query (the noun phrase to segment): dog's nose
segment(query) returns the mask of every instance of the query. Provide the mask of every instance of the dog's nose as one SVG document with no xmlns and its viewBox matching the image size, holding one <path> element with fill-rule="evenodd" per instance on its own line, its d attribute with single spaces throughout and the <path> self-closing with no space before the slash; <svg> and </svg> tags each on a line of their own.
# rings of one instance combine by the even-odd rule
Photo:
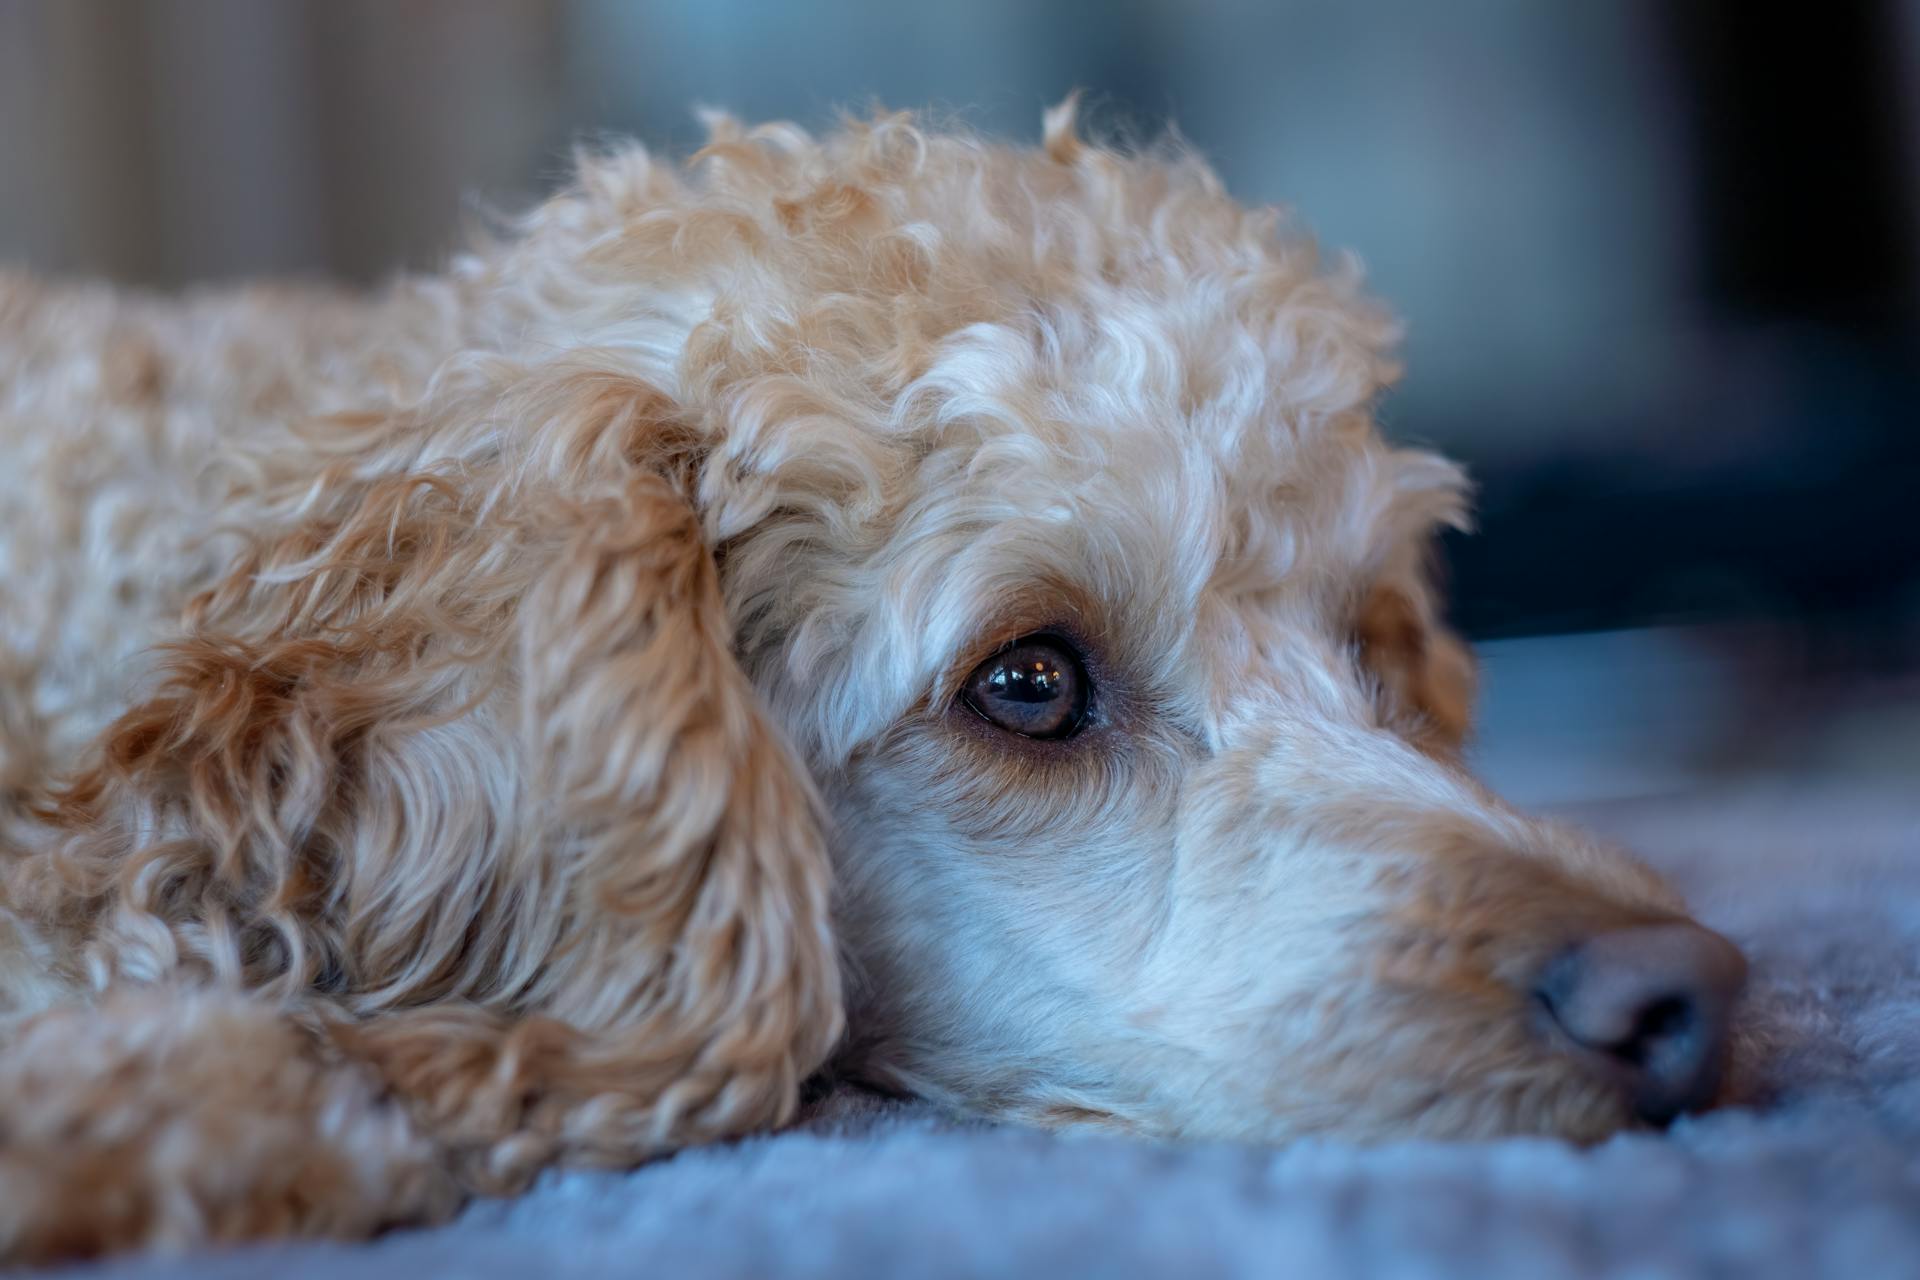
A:
<svg viewBox="0 0 1920 1280">
<path fill-rule="evenodd" d="M 1642 1119 L 1661 1124 L 1712 1102 L 1726 1065 L 1731 1010 L 1746 978 L 1746 960 L 1723 936 L 1686 921 L 1614 929 L 1593 937 L 1559 956 L 1544 972 L 1535 993 L 1576 1054 L 1623 1084 Z"/>
</svg>

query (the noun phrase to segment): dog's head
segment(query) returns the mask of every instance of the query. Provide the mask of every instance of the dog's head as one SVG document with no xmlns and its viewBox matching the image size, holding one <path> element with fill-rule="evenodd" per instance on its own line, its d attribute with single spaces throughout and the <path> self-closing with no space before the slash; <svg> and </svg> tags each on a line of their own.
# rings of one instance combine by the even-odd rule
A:
<svg viewBox="0 0 1920 1280">
<path fill-rule="evenodd" d="M 852 996 L 847 1066 L 872 1078 L 999 1114 L 1221 1136 L 1539 1131 L 1589 1137 L 1700 1104 L 1714 1093 L 1741 960 L 1644 867 L 1573 832 L 1516 815 L 1461 767 L 1474 676 L 1463 645 L 1443 626 L 1428 570 L 1433 532 L 1464 521 L 1464 477 L 1440 457 L 1383 442 L 1372 409 L 1394 374 L 1392 321 L 1274 215 L 1240 208 L 1199 161 L 1174 151 L 1129 156 L 1081 143 L 1063 109 L 1031 152 L 883 118 L 818 141 L 784 125 L 745 134 L 723 119 L 688 185 L 633 154 L 603 158 L 532 222 L 525 262 L 568 261 L 577 275 L 515 285 L 562 299 L 591 346 L 648 373 L 672 402 L 678 452 L 720 568 L 741 661 L 829 802 Z"/>
</svg>

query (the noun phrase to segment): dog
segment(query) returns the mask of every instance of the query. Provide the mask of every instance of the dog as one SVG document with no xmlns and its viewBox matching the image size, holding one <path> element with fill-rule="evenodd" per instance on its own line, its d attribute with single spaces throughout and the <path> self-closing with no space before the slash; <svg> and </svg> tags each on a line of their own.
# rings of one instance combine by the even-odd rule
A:
<svg viewBox="0 0 1920 1280">
<path fill-rule="evenodd" d="M 851 119 L 824 136 L 712 117 L 710 143 L 680 167 L 628 145 L 581 157 L 572 185 L 441 273 L 361 296 L 302 285 L 213 290 L 172 300 L 9 277 L 0 289 L 0 1151 L 0 1249 L 18 1261 L 278 1236 L 353 1236 L 442 1217 L 472 1194 L 511 1194 L 552 1163 L 627 1166 L 678 1147 L 781 1126 L 820 1072 L 1004 1120 L 1201 1140 L 1550 1134 L 1585 1142 L 1712 1103 L 1726 1080 L 1744 959 L 1631 856 L 1503 805 L 1463 767 L 1474 666 L 1441 616 L 1433 534 L 1466 525 L 1467 481 L 1451 462 L 1382 440 L 1372 409 L 1396 373 L 1394 319 L 1281 215 L 1235 204 L 1203 162 L 1175 144 L 1126 151 L 1082 138 L 1071 101 L 1046 113 L 1040 147 L 1011 147 L 908 115 Z"/>
</svg>

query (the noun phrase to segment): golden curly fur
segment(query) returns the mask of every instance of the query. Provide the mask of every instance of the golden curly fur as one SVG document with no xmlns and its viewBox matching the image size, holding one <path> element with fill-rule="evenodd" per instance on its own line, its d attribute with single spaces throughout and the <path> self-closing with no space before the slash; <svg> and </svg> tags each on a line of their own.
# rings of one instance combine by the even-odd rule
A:
<svg viewBox="0 0 1920 1280">
<path fill-rule="evenodd" d="M 824 136 L 715 118 L 711 143 L 680 172 L 632 146 L 582 158 L 575 184 L 446 273 L 364 297 L 280 287 L 156 299 L 7 278 L 0 289 L 0 841 L 0 1253 L 17 1260 L 272 1234 L 354 1234 L 443 1214 L 465 1194 L 510 1192 L 552 1161 L 616 1163 L 781 1123 L 837 1045 L 840 1070 L 996 1115 L 1194 1135 L 1554 1132 L 1592 1138 L 1629 1121 L 1625 1102 L 1529 1034 L 1513 977 L 1581 928 L 1676 915 L 1672 893 L 1626 857 L 1508 811 L 1460 770 L 1472 667 L 1439 621 L 1425 566 L 1433 527 L 1463 521 L 1463 478 L 1449 463 L 1381 442 L 1370 409 L 1393 373 L 1391 320 L 1272 214 L 1237 206 L 1198 160 L 1169 147 L 1129 156 L 1080 141 L 1066 106 L 1029 151 L 887 115 Z M 1076 636 L 1101 687 L 1098 719 L 1071 744 L 1010 738 L 955 706 L 954 691 L 984 655 L 1038 629 Z"/>
</svg>

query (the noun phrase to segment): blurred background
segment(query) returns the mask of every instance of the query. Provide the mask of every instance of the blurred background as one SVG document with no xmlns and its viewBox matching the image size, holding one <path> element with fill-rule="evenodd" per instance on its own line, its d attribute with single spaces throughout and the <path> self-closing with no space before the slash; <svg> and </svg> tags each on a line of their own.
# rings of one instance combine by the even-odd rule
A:
<svg viewBox="0 0 1920 1280">
<path fill-rule="evenodd" d="M 1146 136 L 1174 121 L 1246 201 L 1287 203 L 1329 244 L 1354 249 L 1408 323 L 1406 380 L 1384 409 L 1388 431 L 1464 458 L 1480 481 L 1481 534 L 1447 545 L 1456 621 L 1482 644 L 1488 698 L 1481 759 L 1494 780 L 1525 801 L 1608 800 L 1725 779 L 1791 774 L 1920 787 L 1920 0 L 1776 6 L 1743 0 L 1315 0 L 972 0 L 967 5 L 818 0 L 0 0 L 0 262 L 162 288 L 264 273 L 356 278 L 435 268 L 483 208 L 521 205 L 559 179 L 572 142 L 612 131 L 678 147 L 696 140 L 693 103 L 823 125 L 839 106 L 941 106 L 993 132 L 1036 138 L 1041 107 L 1079 86 L 1106 125 Z"/>
</svg>

